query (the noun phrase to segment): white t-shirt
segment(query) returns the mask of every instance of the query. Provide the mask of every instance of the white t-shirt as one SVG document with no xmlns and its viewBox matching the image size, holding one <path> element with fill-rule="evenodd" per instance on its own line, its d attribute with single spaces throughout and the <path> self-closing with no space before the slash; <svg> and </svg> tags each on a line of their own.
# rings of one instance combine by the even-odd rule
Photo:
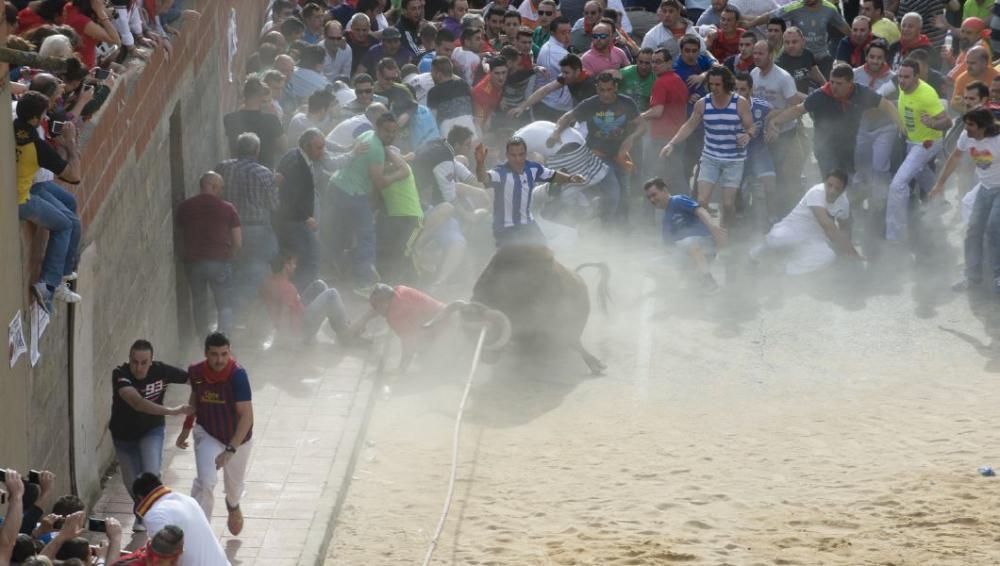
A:
<svg viewBox="0 0 1000 566">
<path fill-rule="evenodd" d="M 326 139 L 327 145 L 332 145 L 343 150 L 352 147 L 357 136 L 364 132 L 372 129 L 372 125 L 368 119 L 364 114 L 359 114 L 343 121 L 331 130 Z"/>
<path fill-rule="evenodd" d="M 479 55 L 471 51 L 466 50 L 461 47 L 456 47 L 452 53 L 451 59 L 456 68 L 456 73 L 464 79 L 468 84 L 472 85 L 475 75 L 476 68 L 480 65 L 481 59 Z"/>
<path fill-rule="evenodd" d="M 196 501 L 189 496 L 174 492 L 161 496 L 145 514 L 143 520 L 148 533 L 152 536 L 167 525 L 175 525 L 181 528 L 184 534 L 184 548 L 179 562 L 179 566 L 229 566 L 230 563 L 203 511 Z"/>
<path fill-rule="evenodd" d="M 850 204 L 845 190 L 833 203 L 828 203 L 826 199 L 826 190 L 824 184 L 820 183 L 809 189 L 791 212 L 783 219 L 779 223 L 783 228 L 790 229 L 804 239 L 827 239 L 826 234 L 813 213 L 812 207 L 824 207 L 832 218 L 839 220 L 846 220 L 850 214 Z"/>
<path fill-rule="evenodd" d="M 430 72 L 418 73 L 412 74 L 405 78 L 403 82 L 409 86 L 413 90 L 418 103 L 425 106 L 427 105 L 427 96 L 430 89 L 435 85 Z"/>
<path fill-rule="evenodd" d="M 977 178 L 985 186 L 991 188 L 1000 188 L 1000 135 L 992 137 L 986 137 L 981 140 L 977 140 L 970 138 L 964 129 L 958 139 L 956 147 L 959 151 L 968 152 L 975 166 Z"/>
<path fill-rule="evenodd" d="M 753 96 L 767 101 L 771 106 L 774 113 L 781 111 L 789 106 L 788 100 L 797 93 L 795 82 L 790 73 L 774 64 L 771 69 L 766 75 L 762 73 L 760 68 L 755 67 L 751 72 L 751 77 L 753 81 Z M 795 120 L 779 125 L 780 132 L 789 131 L 797 125 Z"/>
</svg>

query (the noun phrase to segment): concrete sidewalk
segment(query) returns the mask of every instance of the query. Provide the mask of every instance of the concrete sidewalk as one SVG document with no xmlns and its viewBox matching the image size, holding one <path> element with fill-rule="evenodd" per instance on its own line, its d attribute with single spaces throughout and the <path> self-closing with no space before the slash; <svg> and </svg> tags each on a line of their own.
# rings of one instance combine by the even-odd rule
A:
<svg viewBox="0 0 1000 566">
<path fill-rule="evenodd" d="M 221 476 L 216 491 L 217 505 L 211 522 L 233 565 L 303 566 L 320 563 L 332 531 L 333 515 L 346 490 L 356 451 L 373 398 L 375 354 L 361 351 L 347 353 L 324 342 L 304 351 L 242 351 L 234 341 L 234 355 L 248 371 L 254 395 L 254 444 L 242 508 L 246 522 L 240 537 L 231 537 L 226 529 Z M 168 417 L 163 468 L 164 484 L 188 494 L 196 473 L 193 449 L 179 450 L 174 444 L 183 419 Z M 144 532 L 131 536 L 132 504 L 117 472 L 107 483 L 93 514 L 114 516 L 122 522 L 130 550 L 146 542 Z M 187 387 L 173 387 L 168 403 L 183 403 L 188 393 Z"/>
</svg>

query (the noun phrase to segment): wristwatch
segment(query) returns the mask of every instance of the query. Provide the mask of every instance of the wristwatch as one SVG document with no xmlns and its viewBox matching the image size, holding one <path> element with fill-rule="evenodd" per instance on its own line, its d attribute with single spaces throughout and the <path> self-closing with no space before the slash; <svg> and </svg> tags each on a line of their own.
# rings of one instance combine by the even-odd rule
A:
<svg viewBox="0 0 1000 566">
<path fill-rule="evenodd" d="M 234 446 L 227 444 L 225 447 L 225 451 L 229 453 L 235 454 L 237 450 Z"/>
</svg>

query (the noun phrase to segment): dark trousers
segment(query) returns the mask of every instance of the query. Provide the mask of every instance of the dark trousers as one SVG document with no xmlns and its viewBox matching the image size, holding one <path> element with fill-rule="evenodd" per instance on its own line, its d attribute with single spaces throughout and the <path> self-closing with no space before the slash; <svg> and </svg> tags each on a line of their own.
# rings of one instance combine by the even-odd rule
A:
<svg viewBox="0 0 1000 566">
<path fill-rule="evenodd" d="M 410 249 L 420 226 L 421 218 L 410 216 L 393 216 L 379 215 L 376 219 L 376 267 L 381 277 L 383 282 L 393 285 L 400 284 L 412 284 L 416 276 L 416 272 Z"/>
</svg>

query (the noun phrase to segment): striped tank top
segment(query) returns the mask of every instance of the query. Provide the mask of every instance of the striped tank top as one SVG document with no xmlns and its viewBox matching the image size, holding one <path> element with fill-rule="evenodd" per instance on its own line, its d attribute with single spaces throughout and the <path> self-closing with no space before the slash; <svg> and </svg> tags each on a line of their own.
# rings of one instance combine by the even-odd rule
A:
<svg viewBox="0 0 1000 566">
<path fill-rule="evenodd" d="M 726 106 L 719 108 L 713 104 L 711 95 L 704 96 L 705 110 L 703 118 L 704 128 L 704 145 L 703 154 L 718 160 L 729 161 L 738 161 L 746 158 L 746 148 L 739 146 L 736 139 L 738 134 L 744 133 L 744 129 L 738 113 L 737 106 L 740 99 L 739 95 L 733 94 Z"/>
</svg>

